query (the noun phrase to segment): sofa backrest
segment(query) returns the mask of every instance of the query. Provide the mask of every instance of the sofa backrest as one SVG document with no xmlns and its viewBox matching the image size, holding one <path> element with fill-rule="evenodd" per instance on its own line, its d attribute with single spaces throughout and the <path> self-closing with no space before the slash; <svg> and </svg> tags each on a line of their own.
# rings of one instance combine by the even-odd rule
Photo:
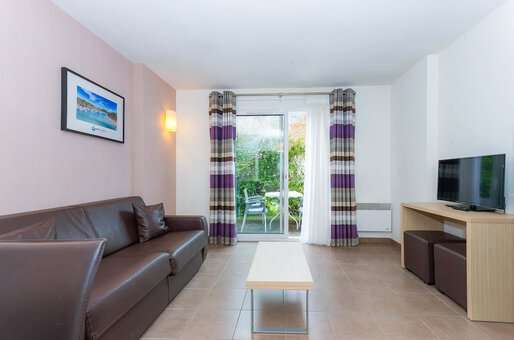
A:
<svg viewBox="0 0 514 340">
<path fill-rule="evenodd" d="M 51 239 L 70 240 L 78 240 L 99 238 L 93 226 L 85 214 L 83 208 L 76 206 L 67 207 L 30 212 L 4 216 L 0 217 L 0 237 L 7 234 L 12 235 L 17 231 L 23 232 L 21 230 L 44 223 L 53 230 Z"/>
<path fill-rule="evenodd" d="M 66 240 L 77 240 L 101 238 L 107 239 L 104 254 L 106 256 L 139 241 L 138 237 L 136 223 L 133 213 L 133 204 L 145 204 L 140 197 L 126 197 L 71 206 L 37 211 L 3 216 L 0 217 L 0 239 L 7 234 L 11 235 L 16 232 L 38 224 L 44 223 L 45 227 L 50 226 L 54 228 L 51 239 Z"/>
<path fill-rule="evenodd" d="M 133 211 L 133 204 L 144 204 L 143 200 L 139 197 L 127 197 L 123 198 L 110 200 L 90 203 L 81 205 L 86 215 L 93 225 L 99 237 L 107 239 L 104 255 L 108 255 L 137 242 L 138 242 L 138 236 L 136 222 Z"/>
</svg>

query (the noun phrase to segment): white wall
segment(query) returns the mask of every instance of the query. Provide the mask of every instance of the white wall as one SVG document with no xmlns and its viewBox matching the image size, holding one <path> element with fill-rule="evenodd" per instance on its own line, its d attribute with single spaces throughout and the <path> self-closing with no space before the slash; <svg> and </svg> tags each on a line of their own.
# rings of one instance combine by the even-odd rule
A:
<svg viewBox="0 0 514 340">
<path fill-rule="evenodd" d="M 436 197 L 437 139 L 437 78 L 437 57 L 432 55 L 422 59 L 403 75 L 393 82 L 391 92 L 391 183 L 393 210 L 393 238 L 399 241 L 400 207 L 400 202 L 417 201 L 434 201 Z"/>
<path fill-rule="evenodd" d="M 494 11 L 476 26 L 462 36 L 440 53 L 439 60 L 440 67 L 439 82 L 439 157 L 444 158 L 486 154 L 507 153 L 506 181 L 507 211 L 514 212 L 513 152 L 514 134 L 514 1 L 510 0 Z"/>
<path fill-rule="evenodd" d="M 506 184 L 507 212 L 514 212 L 514 180 L 512 175 L 514 151 L 514 46 L 512 38 L 514 34 L 514 0 L 509 0 L 439 53 L 425 57 L 394 82 L 391 89 L 392 97 L 392 174 L 391 181 L 394 210 L 393 221 L 393 237 L 399 240 L 399 203 L 409 201 L 436 201 L 437 159 L 476 155 L 502 153 L 507 153 Z M 462 231 L 458 230 L 449 223 L 445 223 L 445 230 L 462 235 Z"/>
<path fill-rule="evenodd" d="M 356 193 L 358 202 L 378 202 L 387 203 L 391 201 L 390 184 L 390 86 L 355 86 L 357 114 L 356 131 Z M 208 96 L 211 90 L 177 90 L 177 97 L 177 207 L 177 213 L 201 214 L 208 215 L 209 159 L 210 150 L 208 112 Z M 271 92 L 324 91 L 328 89 L 260 89 L 258 90 L 233 90 L 237 93 L 246 92 Z"/>
<path fill-rule="evenodd" d="M 356 195 L 358 203 L 391 203 L 390 168 L 391 161 L 390 156 L 391 152 L 390 113 L 390 86 L 355 86 L 356 96 L 356 137 L 355 144 L 356 159 L 355 163 L 356 183 Z"/>
</svg>

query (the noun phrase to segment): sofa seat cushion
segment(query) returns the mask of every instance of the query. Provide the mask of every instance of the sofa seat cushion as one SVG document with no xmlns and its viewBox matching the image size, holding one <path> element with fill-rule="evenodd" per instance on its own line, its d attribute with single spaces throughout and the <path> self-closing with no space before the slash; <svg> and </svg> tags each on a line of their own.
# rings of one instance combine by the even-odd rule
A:
<svg viewBox="0 0 514 340">
<path fill-rule="evenodd" d="M 102 259 L 93 286 L 88 306 L 86 323 L 86 327 L 89 339 L 97 339 L 119 319 L 141 300 L 170 273 L 168 253 L 149 253 L 136 257 L 124 257 L 116 253 Z"/>
<path fill-rule="evenodd" d="M 208 245 L 208 238 L 207 233 L 203 230 L 192 230 L 186 231 L 170 232 L 146 242 L 134 245 L 119 252 L 119 256 L 130 257 L 137 257 L 146 254 L 158 252 L 163 252 L 168 254 L 171 268 L 171 274 L 176 275 L 190 261 Z"/>
</svg>

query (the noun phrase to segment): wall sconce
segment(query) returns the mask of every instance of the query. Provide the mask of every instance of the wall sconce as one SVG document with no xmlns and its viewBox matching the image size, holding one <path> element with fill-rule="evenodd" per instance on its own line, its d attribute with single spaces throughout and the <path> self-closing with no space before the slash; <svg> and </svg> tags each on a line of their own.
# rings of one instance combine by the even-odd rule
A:
<svg viewBox="0 0 514 340">
<path fill-rule="evenodd" d="M 171 132 L 176 132 L 176 115 L 174 111 L 170 110 L 167 110 L 165 114 L 165 127 L 166 131 Z"/>
</svg>

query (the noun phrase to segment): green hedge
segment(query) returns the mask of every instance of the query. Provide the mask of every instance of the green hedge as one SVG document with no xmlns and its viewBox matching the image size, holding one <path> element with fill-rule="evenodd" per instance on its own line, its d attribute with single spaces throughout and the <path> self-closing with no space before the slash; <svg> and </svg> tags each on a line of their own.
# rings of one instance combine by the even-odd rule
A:
<svg viewBox="0 0 514 340">
<path fill-rule="evenodd" d="M 237 180 L 236 193 L 237 211 L 238 215 L 242 215 L 244 211 L 244 189 L 247 189 L 249 196 L 259 195 L 264 196 L 266 192 L 280 191 L 280 179 L 278 175 L 280 171 L 281 152 L 272 148 L 273 143 L 254 145 L 248 140 L 243 139 L 236 142 L 236 176 Z M 289 190 L 303 193 L 304 175 L 304 164 L 305 146 L 303 138 L 289 139 L 289 150 L 288 154 L 289 168 Z M 274 199 L 265 199 L 269 217 L 277 214 L 279 209 L 278 200 Z M 294 216 L 299 216 L 300 210 L 300 199 L 290 199 L 290 213 Z"/>
</svg>

